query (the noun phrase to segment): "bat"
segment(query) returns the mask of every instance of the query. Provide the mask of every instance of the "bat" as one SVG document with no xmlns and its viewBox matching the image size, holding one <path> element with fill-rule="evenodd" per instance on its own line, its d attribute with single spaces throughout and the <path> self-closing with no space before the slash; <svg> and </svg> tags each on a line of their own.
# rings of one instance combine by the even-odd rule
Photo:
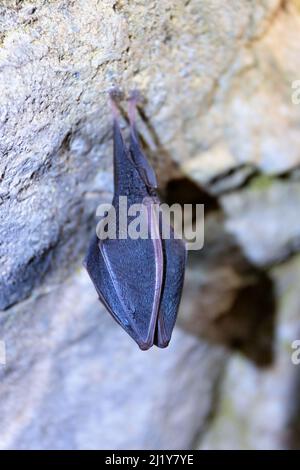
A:
<svg viewBox="0 0 300 470">
<path fill-rule="evenodd" d="M 167 347 L 175 324 L 183 287 L 186 258 L 186 249 L 183 241 L 174 237 L 174 228 L 170 227 L 170 239 L 163 238 L 161 219 L 156 208 L 160 203 L 156 190 L 157 186 L 156 176 L 140 146 L 136 124 L 136 116 L 137 94 L 133 94 L 129 101 L 129 114 L 130 128 L 129 145 L 125 144 L 121 131 L 114 92 L 110 95 L 113 114 L 113 133 L 114 193 L 112 204 L 116 214 L 117 232 L 119 232 L 120 196 L 127 196 L 128 205 L 142 203 L 147 217 L 149 237 L 136 239 L 119 237 L 100 239 L 95 235 L 90 244 L 84 264 L 99 296 L 100 300 L 115 320 L 135 341 L 142 350 L 146 350 L 155 345 L 161 348 Z M 128 226 L 133 218 L 128 216 Z"/>
</svg>

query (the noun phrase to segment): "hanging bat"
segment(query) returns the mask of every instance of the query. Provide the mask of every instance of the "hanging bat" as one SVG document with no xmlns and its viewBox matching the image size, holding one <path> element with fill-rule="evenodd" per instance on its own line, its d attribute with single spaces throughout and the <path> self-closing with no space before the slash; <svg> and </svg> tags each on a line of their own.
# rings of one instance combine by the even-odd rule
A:
<svg viewBox="0 0 300 470">
<path fill-rule="evenodd" d="M 129 147 L 125 145 L 121 132 L 118 113 L 113 93 L 111 99 L 113 113 L 114 195 L 112 203 L 117 215 L 117 234 L 119 229 L 119 196 L 128 196 L 128 206 L 138 203 L 143 204 L 146 210 L 150 236 L 145 239 L 118 238 L 101 240 L 95 235 L 92 240 L 84 264 L 102 302 L 113 317 L 136 342 L 142 350 L 146 350 L 155 344 L 161 348 L 168 346 L 175 323 L 183 286 L 186 257 L 186 249 L 183 241 L 175 238 L 173 230 L 171 226 L 169 239 L 162 238 L 162 227 L 160 218 L 155 208 L 160 202 L 156 192 L 157 184 L 155 174 L 139 145 L 135 116 L 137 99 L 134 94 L 129 101 L 130 136 Z M 128 215 L 128 224 L 132 221 Z"/>
</svg>

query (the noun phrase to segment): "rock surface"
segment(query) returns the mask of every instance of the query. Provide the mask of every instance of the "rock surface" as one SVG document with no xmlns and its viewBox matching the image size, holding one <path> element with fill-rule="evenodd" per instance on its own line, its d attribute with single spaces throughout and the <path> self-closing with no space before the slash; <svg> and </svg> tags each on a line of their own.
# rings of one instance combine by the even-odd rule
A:
<svg viewBox="0 0 300 470">
<path fill-rule="evenodd" d="M 145 353 L 141 352 L 133 341 L 121 330 L 100 305 L 93 287 L 86 273 L 82 269 L 65 283 L 49 292 L 44 292 L 34 301 L 28 301 L 2 317 L 1 331 L 6 343 L 7 367 L 1 371 L 1 397 L 0 412 L 2 424 L 0 438 L 0 449 L 84 449 L 189 448 L 194 438 L 202 429 L 207 421 L 213 395 L 213 385 L 222 367 L 224 352 L 179 330 L 174 335 L 171 346 L 166 350 L 153 349 Z M 197 405 L 200 395 L 203 406 Z"/>
<path fill-rule="evenodd" d="M 227 215 L 226 228 L 235 236 L 247 257 L 255 264 L 263 266 L 274 263 L 286 258 L 299 250 L 300 242 L 300 220 L 295 215 L 300 205 L 300 187 L 299 180 L 291 181 L 276 181 L 263 177 L 258 177 L 247 189 L 234 192 L 221 198 L 221 202 Z M 257 224 L 257 220 L 261 220 L 261 224 Z"/>
<path fill-rule="evenodd" d="M 300 331 L 300 320 L 299 316 L 300 306 L 299 284 L 300 268 L 300 260 L 299 255 L 293 260 L 271 270 L 277 292 L 279 308 L 275 338 L 276 361 L 266 370 L 258 370 L 251 363 L 240 356 L 232 358 L 227 365 L 220 391 L 220 401 L 209 431 L 199 443 L 200 449 L 274 449 L 299 448 L 299 365 L 293 364 L 292 357 L 294 351 L 292 345 Z"/>
<path fill-rule="evenodd" d="M 300 8 L 298 0 L 235 0 L 225 3 L 220 0 L 141 1 L 117 0 L 63 0 L 57 3 L 40 0 L 2 0 L 0 8 L 0 339 L 6 342 L 7 364 L 0 367 L 1 448 L 224 448 L 299 447 L 299 402 L 294 392 L 298 368 L 290 365 L 290 342 L 299 336 L 299 304 L 297 294 L 299 235 L 300 106 L 292 102 L 293 82 L 299 79 Z M 206 206 L 205 249 L 190 256 L 180 318 L 169 350 L 141 353 L 101 308 L 86 275 L 78 268 L 95 226 L 95 209 L 100 202 L 109 201 L 113 192 L 111 118 L 107 103 L 107 90 L 116 85 L 127 91 L 138 87 L 145 98 L 139 118 L 139 131 L 158 177 L 163 197 L 174 202 L 204 202 Z M 291 295 L 287 308 L 282 304 L 285 293 Z M 232 392 L 239 375 L 244 377 Z M 232 351 L 225 373 L 221 373 Z"/>
</svg>

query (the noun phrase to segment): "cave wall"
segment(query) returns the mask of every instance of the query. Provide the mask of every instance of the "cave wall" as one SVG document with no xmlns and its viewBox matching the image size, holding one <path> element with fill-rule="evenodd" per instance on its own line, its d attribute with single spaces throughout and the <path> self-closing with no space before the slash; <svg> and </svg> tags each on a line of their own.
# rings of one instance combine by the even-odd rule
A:
<svg viewBox="0 0 300 470">
<path fill-rule="evenodd" d="M 300 6 L 298 1 L 262 0 L 182 0 L 178 1 L 76 0 L 47 1 L 3 0 L 0 9 L 0 338 L 6 345 L 6 365 L 0 365 L 1 448 L 288 448 L 299 444 L 297 381 L 299 369 L 291 363 L 291 344 L 300 334 L 299 262 L 300 228 L 299 216 L 300 108 L 293 99 L 293 82 L 299 79 Z M 205 203 L 205 243 L 202 251 L 190 253 L 180 314 L 170 348 L 141 353 L 106 313 L 80 264 L 95 226 L 95 211 L 98 203 L 110 201 L 113 192 L 111 119 L 106 92 L 115 85 L 126 93 L 137 87 L 143 97 L 138 129 L 151 162 L 156 171 L 164 200 Z"/>
</svg>

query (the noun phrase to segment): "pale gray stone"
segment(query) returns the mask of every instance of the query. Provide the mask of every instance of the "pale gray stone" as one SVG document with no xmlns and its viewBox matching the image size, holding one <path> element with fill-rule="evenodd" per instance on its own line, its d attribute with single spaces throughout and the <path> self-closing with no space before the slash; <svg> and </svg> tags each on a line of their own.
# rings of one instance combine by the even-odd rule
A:
<svg viewBox="0 0 300 470">
<path fill-rule="evenodd" d="M 221 198 L 221 202 L 227 216 L 226 226 L 229 232 L 235 236 L 243 251 L 252 263 L 263 266 L 283 260 L 299 250 L 300 244 L 300 220 L 297 215 L 300 205 L 300 188 L 299 181 L 279 181 L 262 178 L 261 182 L 241 191 L 234 192 Z"/>
<path fill-rule="evenodd" d="M 274 278 L 272 265 L 292 257 L 299 249 L 299 189 L 300 107 L 293 102 L 293 81 L 299 79 L 299 1 L 261 0 L 178 0 L 151 1 L 125 0 L 63 0 L 55 3 L 41 0 L 1 0 L 0 13 L 0 339 L 6 343 L 7 365 L 0 365 L 0 449 L 187 448 L 199 446 L 211 448 L 297 447 L 300 439 L 294 431 L 289 442 L 280 440 L 285 431 L 299 428 L 299 404 L 292 383 L 282 384 L 283 365 L 269 373 L 257 368 L 259 360 L 275 344 L 283 364 L 288 364 L 290 351 L 285 350 L 283 342 L 275 342 L 274 331 L 298 327 L 298 320 L 274 315 L 281 304 L 279 285 L 292 277 L 279 270 Z M 87 275 L 78 268 L 95 227 L 95 209 L 100 202 L 109 202 L 113 191 L 111 117 L 107 99 L 108 89 L 117 85 L 126 92 L 138 87 L 144 98 L 138 125 L 164 197 L 170 196 L 169 182 L 178 186 L 177 199 L 206 203 L 207 225 L 204 251 L 191 255 L 179 321 L 169 349 L 141 352 L 101 307 Z M 225 422 L 226 440 L 215 431 L 215 425 L 224 413 L 223 402 L 229 395 L 235 411 Z M 245 384 L 247 389 L 243 403 L 250 407 L 255 405 L 255 393 L 263 392 L 257 412 L 241 411 L 239 393 Z M 240 350 L 240 360 L 234 355 L 223 383 L 220 378 L 231 350 Z M 240 373 L 246 377 L 231 395 Z M 268 387 L 275 391 L 267 404 Z M 253 175 L 263 178 L 257 186 Z M 263 444 L 257 443 L 264 430 Z"/>
<path fill-rule="evenodd" d="M 40 292 L 37 300 L 29 301 L 2 317 L 1 324 L 1 339 L 6 342 L 7 366 L 0 366 L 1 381 L 0 408 L 1 421 L 0 444 L 1 449 L 144 449 L 189 449 L 207 421 L 212 402 L 214 384 L 219 374 L 224 355 L 222 348 L 216 348 L 179 330 L 175 330 L 170 347 L 164 351 L 156 348 L 143 353 L 129 336 L 125 335 L 101 305 L 85 271 L 81 270 L 67 282 L 49 292 Z"/>
</svg>

